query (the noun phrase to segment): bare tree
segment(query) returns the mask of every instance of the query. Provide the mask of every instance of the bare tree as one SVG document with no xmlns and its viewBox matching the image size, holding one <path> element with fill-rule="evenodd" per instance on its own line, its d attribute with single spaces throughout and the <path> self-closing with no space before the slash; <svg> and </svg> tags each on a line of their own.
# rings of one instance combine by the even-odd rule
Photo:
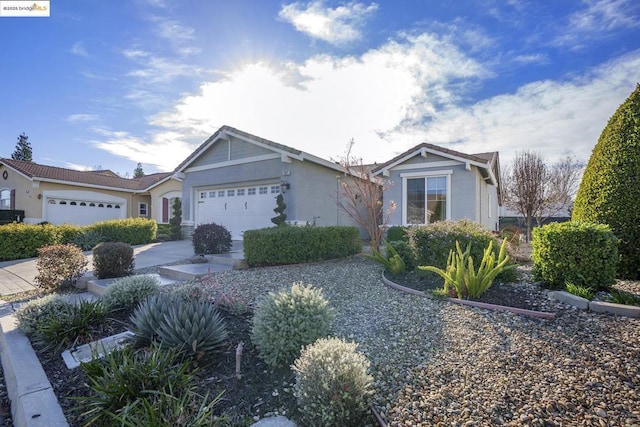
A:
<svg viewBox="0 0 640 427">
<path fill-rule="evenodd" d="M 388 208 L 384 210 L 383 196 L 384 190 L 390 185 L 389 181 L 380 177 L 372 177 L 370 173 L 370 167 L 364 164 L 362 159 L 354 157 L 352 150 L 355 143 L 353 139 L 349 142 L 345 155 L 337 161 L 344 167 L 346 173 L 339 177 L 341 188 L 341 196 L 337 201 L 339 208 L 368 233 L 372 249 L 379 250 L 380 244 L 384 236 L 385 228 L 396 206 L 394 202 L 390 202 Z"/>
<path fill-rule="evenodd" d="M 503 179 L 504 203 L 510 209 L 522 215 L 525 219 L 526 235 L 527 241 L 530 241 L 532 222 L 534 218 L 539 226 L 547 218 L 569 207 L 576 191 L 581 169 L 580 164 L 570 157 L 566 157 L 552 166 L 547 165 L 539 153 L 530 150 L 521 152 L 517 152 L 513 163 L 505 170 Z"/>
</svg>

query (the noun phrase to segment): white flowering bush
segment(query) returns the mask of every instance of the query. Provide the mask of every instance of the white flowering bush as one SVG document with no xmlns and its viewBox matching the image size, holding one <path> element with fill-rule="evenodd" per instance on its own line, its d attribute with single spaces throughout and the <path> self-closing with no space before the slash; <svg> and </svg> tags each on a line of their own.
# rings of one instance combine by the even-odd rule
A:
<svg viewBox="0 0 640 427">
<path fill-rule="evenodd" d="M 135 307 L 149 296 L 158 292 L 160 286 L 160 282 L 156 277 L 148 275 L 137 275 L 120 278 L 108 286 L 102 297 L 105 305 L 113 310 L 128 310 Z"/>
<path fill-rule="evenodd" d="M 29 301 L 16 310 L 15 316 L 18 321 L 18 325 L 26 335 L 32 337 L 39 329 L 40 325 L 45 324 L 53 319 L 67 318 L 73 310 L 72 304 L 65 298 L 57 294 L 51 294 L 40 298 Z"/>
<path fill-rule="evenodd" d="M 294 363 L 292 367 L 295 373 L 296 382 L 294 388 L 301 420 L 305 426 L 357 426 L 364 425 L 363 421 L 367 411 L 367 398 L 372 392 L 372 376 L 368 374 L 370 363 L 363 354 L 357 352 L 357 344 L 349 343 L 337 338 L 323 338 L 304 348 L 300 356 Z"/>
<path fill-rule="evenodd" d="M 271 367 L 288 366 L 298 357 L 303 346 L 313 343 L 319 338 L 326 337 L 329 333 L 335 316 L 334 312 L 323 295 L 322 290 L 300 283 L 294 283 L 290 290 L 285 290 L 278 293 L 271 293 L 259 302 L 255 311 L 251 335 L 252 341 L 258 350 L 261 358 Z"/>
</svg>

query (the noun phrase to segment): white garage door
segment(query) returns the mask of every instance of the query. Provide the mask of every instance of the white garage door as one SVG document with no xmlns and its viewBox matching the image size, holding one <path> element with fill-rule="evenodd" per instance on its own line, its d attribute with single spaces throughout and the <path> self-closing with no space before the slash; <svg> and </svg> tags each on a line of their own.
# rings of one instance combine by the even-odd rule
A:
<svg viewBox="0 0 640 427">
<path fill-rule="evenodd" d="M 202 190 L 198 192 L 196 224 L 214 223 L 223 225 L 231 232 L 233 240 L 241 240 L 243 231 L 272 226 L 274 225 L 269 219 L 275 216 L 273 210 L 276 206 L 275 199 L 280 192 L 280 184 L 271 184 L 251 187 L 238 187 L 210 190 Z"/>
<path fill-rule="evenodd" d="M 98 221 L 123 218 L 125 217 L 125 205 L 118 203 L 110 202 L 75 200 L 53 198 L 46 200 L 46 213 L 45 220 L 53 224 L 64 224 L 87 225 L 92 224 Z"/>
</svg>

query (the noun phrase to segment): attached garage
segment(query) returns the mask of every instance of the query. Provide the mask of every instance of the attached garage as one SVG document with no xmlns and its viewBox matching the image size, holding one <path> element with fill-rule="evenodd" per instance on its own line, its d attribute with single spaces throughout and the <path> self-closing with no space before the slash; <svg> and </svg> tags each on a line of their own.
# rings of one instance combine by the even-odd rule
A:
<svg viewBox="0 0 640 427">
<path fill-rule="evenodd" d="M 44 197 L 44 204 L 45 208 L 44 217 L 49 222 L 53 224 L 63 224 L 88 225 L 98 221 L 126 218 L 126 199 L 107 195 L 95 192 L 83 191 L 57 191 L 53 192 L 45 192 Z"/>
<path fill-rule="evenodd" d="M 271 217 L 275 216 L 273 210 L 276 206 L 275 199 L 280 192 L 280 183 L 274 183 L 251 186 L 238 186 L 213 189 L 203 189 L 197 191 L 196 215 L 196 224 L 214 223 L 225 226 L 231 233 L 234 240 L 241 240 L 243 232 L 247 230 L 272 226 Z"/>
</svg>

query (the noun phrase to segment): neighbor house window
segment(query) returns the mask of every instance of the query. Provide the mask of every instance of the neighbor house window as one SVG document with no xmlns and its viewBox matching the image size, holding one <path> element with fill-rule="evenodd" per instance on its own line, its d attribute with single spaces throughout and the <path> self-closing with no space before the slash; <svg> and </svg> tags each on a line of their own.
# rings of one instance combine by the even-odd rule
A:
<svg viewBox="0 0 640 427">
<path fill-rule="evenodd" d="M 2 189 L 4 190 L 0 190 L 0 209 L 5 210 L 9 210 L 11 207 L 11 191 L 7 189 Z"/>
<path fill-rule="evenodd" d="M 147 203 L 139 203 L 139 216 L 147 216 L 148 214 L 148 207 Z"/>
<path fill-rule="evenodd" d="M 428 224 L 448 219 L 450 215 L 450 198 L 449 194 L 450 180 L 450 175 L 411 176 L 414 174 L 407 174 L 407 176 L 403 176 L 405 196 L 405 201 L 403 209 L 404 217 L 403 219 L 405 224 Z"/>
</svg>

